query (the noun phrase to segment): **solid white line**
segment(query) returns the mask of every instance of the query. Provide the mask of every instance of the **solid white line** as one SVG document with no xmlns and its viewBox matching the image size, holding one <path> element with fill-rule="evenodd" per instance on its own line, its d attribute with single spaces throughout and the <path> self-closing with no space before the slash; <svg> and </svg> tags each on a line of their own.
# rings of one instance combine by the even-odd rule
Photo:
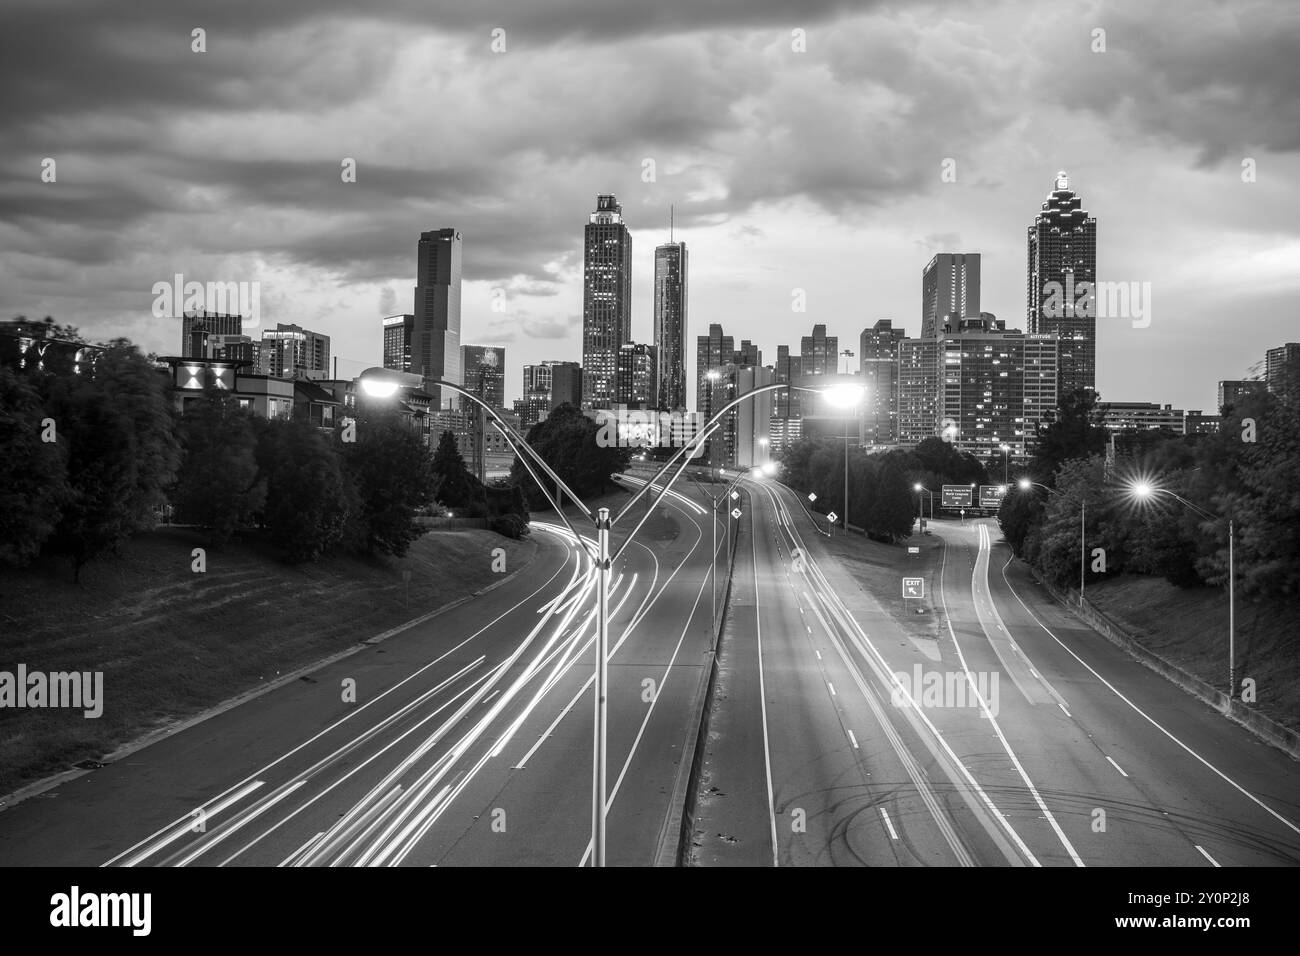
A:
<svg viewBox="0 0 1300 956">
<path fill-rule="evenodd" d="M 1058 706 L 1066 715 L 1072 719 L 1072 716 L 1067 709 L 1063 705 L 1058 702 Z"/>
<path fill-rule="evenodd" d="M 1204 848 L 1199 845 L 1194 845 L 1197 850 L 1209 861 L 1211 865 L 1217 868 L 1221 868 L 1221 866 Z"/>
<path fill-rule="evenodd" d="M 898 835 L 886 810 L 884 807 L 880 807 L 879 810 L 892 840 L 898 841 Z"/>
<path fill-rule="evenodd" d="M 773 866 L 779 868 L 779 854 L 773 792 L 768 724 L 766 709 L 765 684 L 762 651 L 761 618 L 761 606 L 758 600 L 760 593 L 757 572 L 756 537 L 753 533 L 753 522 L 751 519 L 751 551 L 752 567 L 755 591 L 755 611 L 756 643 L 758 654 L 758 667 L 767 795 L 769 808 L 770 832 Z M 759 501 L 755 496 L 755 510 Z"/>
<path fill-rule="evenodd" d="M 1033 620 L 1063 648 L 1102 683 L 1135 711 L 1185 751 L 1226 782 L 1294 832 L 1300 834 L 1300 827 L 1275 811 L 1202 757 L 1142 710 L 1083 660 L 1045 625 L 1028 607 L 1007 578 L 1006 568 L 1011 562 L 1010 556 L 1002 569 L 1002 574 L 1009 589 Z"/>
<path fill-rule="evenodd" d="M 827 681 L 827 686 L 829 689 L 831 696 L 836 696 L 835 690 L 833 684 Z"/>
<path fill-rule="evenodd" d="M 823 659 L 821 656 L 820 651 L 815 649 L 815 653 L 819 661 Z"/>
<path fill-rule="evenodd" d="M 847 728 L 847 733 L 852 744 L 855 749 L 860 749 L 858 742 L 852 730 Z"/>
<path fill-rule="evenodd" d="M 1122 776 L 1127 777 L 1129 776 L 1112 758 L 1107 755 L 1106 758 L 1115 768 L 1116 770 L 1120 772 Z"/>
</svg>

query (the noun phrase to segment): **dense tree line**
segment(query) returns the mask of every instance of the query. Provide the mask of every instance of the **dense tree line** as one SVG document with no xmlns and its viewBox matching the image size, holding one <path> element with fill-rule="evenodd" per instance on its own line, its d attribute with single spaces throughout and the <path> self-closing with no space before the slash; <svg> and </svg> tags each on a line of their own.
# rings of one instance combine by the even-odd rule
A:
<svg viewBox="0 0 1300 956">
<path fill-rule="evenodd" d="M 573 492 L 581 498 L 600 496 L 611 490 L 611 477 L 625 468 L 631 456 L 631 449 L 613 446 L 605 447 L 597 438 L 601 426 L 572 405 L 566 403 L 559 406 L 543 421 L 531 427 L 525 437 L 526 441 Z M 546 498 L 523 464 L 517 458 L 511 472 L 512 482 L 521 487 L 529 506 L 538 509 L 549 507 Z M 547 488 L 554 495 L 557 489 Z"/>
<path fill-rule="evenodd" d="M 894 542 L 911 534 L 918 508 L 915 484 L 937 491 L 942 484 L 989 483 L 985 468 L 972 456 L 957 452 L 949 443 L 935 437 L 922 442 L 911 450 L 896 450 L 881 454 L 871 454 L 861 447 L 848 447 L 849 520 L 854 526 L 863 527 L 871 538 Z M 804 438 L 790 445 L 781 456 L 781 480 L 799 493 L 817 495 L 811 506 L 822 514 L 833 512 L 843 521 L 845 482 L 845 442 L 835 438 Z"/>
<path fill-rule="evenodd" d="M 23 565 L 41 554 L 65 556 L 78 580 L 84 564 L 114 551 L 132 534 L 155 527 L 163 514 L 202 528 L 214 547 L 243 531 L 260 530 L 288 561 L 307 561 L 338 548 L 361 553 L 403 555 L 419 532 L 412 518 L 437 500 L 468 515 L 488 517 L 496 531 L 516 537 L 527 532 L 528 515 L 520 488 L 485 488 L 467 472 L 450 433 L 443 434 L 453 453 L 431 456 L 421 440 L 392 413 L 372 410 L 348 442 L 339 428 L 332 435 L 302 420 L 260 420 L 241 408 L 229 393 L 210 387 L 177 414 L 169 381 L 129 341 L 113 341 L 82 372 L 20 372 L 0 365 L 0 561 Z"/>
<path fill-rule="evenodd" d="M 1160 575 L 1179 587 L 1224 586 L 1228 577 L 1228 520 L 1234 524 L 1237 585 L 1245 593 L 1294 598 L 1300 594 L 1300 392 L 1276 382 L 1273 389 L 1243 396 L 1225 415 L 1217 434 L 1185 436 L 1154 432 L 1122 444 L 1111 462 L 1104 453 L 1106 441 L 1093 396 L 1075 396 L 1062 406 L 1056 420 L 1041 427 L 1029 475 L 1060 494 L 1016 490 L 1005 498 L 998 517 L 1011 548 L 1059 585 L 1077 586 L 1080 568 L 1080 516 L 1086 503 L 1086 581 L 1127 572 Z M 1164 490 L 1142 498 L 1132 491 L 1140 482 Z M 1211 516 L 1207 519 L 1163 492 L 1178 494 Z M 1104 571 L 1093 570 L 1095 548 L 1104 549 Z"/>
</svg>

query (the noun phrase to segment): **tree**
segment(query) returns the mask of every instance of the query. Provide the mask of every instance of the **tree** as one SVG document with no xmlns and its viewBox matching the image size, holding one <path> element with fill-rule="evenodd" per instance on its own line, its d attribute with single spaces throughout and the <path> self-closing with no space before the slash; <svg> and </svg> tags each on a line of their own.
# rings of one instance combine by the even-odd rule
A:
<svg viewBox="0 0 1300 956">
<path fill-rule="evenodd" d="M 371 418 L 358 431 L 357 442 L 342 444 L 345 469 L 355 495 L 345 535 L 352 546 L 371 555 L 377 551 L 398 556 L 404 555 L 419 533 L 414 524 L 416 511 L 432 502 L 434 477 L 427 449 L 419 437 L 392 416 Z"/>
<path fill-rule="evenodd" d="M 71 559 L 76 581 L 85 563 L 118 547 L 128 535 L 154 526 L 156 512 L 166 501 L 165 490 L 173 484 L 181 454 L 175 434 L 170 391 L 166 381 L 128 341 L 119 338 L 108 346 L 91 369 L 82 374 L 46 377 L 40 384 L 46 391 L 46 406 L 57 427 L 58 442 L 66 450 L 69 497 L 48 546 Z"/>
<path fill-rule="evenodd" d="M 1027 537 L 1042 524 L 1043 509 L 1041 497 L 1033 490 L 1022 490 L 1013 485 L 1003 497 L 997 515 L 1000 528 L 1013 553 L 1018 556 L 1023 556 Z"/>
<path fill-rule="evenodd" d="M 269 422 L 263 430 L 259 443 L 259 458 L 266 490 L 262 518 L 273 544 L 292 562 L 313 560 L 342 541 L 347 521 L 357 505 L 354 489 L 347 482 L 340 455 L 320 429 L 305 420 Z"/>
<path fill-rule="evenodd" d="M 576 495 L 581 497 L 602 495 L 609 489 L 611 477 L 625 468 L 630 458 L 630 449 L 621 447 L 602 436 L 600 425 L 566 402 L 553 410 L 547 419 L 531 427 L 525 439 L 531 447 Z M 546 508 L 547 500 L 522 463 L 517 458 L 511 470 L 512 481 L 523 488 L 531 508 Z"/>
<path fill-rule="evenodd" d="M 41 439 L 46 414 L 37 391 L 9 369 L 0 367 L 0 560 L 21 565 L 35 556 L 56 527 L 63 506 L 70 496 L 63 449 L 57 442 L 46 442 Z"/>
<path fill-rule="evenodd" d="M 1108 432 L 1102 425 L 1102 411 L 1098 408 L 1096 392 L 1079 389 L 1065 395 L 1048 421 L 1037 426 L 1029 470 L 1045 485 L 1054 486 L 1056 472 L 1064 462 L 1073 459 L 1088 458 L 1103 452 L 1108 442 Z"/>
<path fill-rule="evenodd" d="M 265 501 L 266 481 L 259 471 L 256 453 L 257 442 L 251 418 L 229 393 L 220 391 L 209 381 L 202 397 L 189 402 L 179 424 L 179 434 L 184 456 L 171 497 L 178 520 L 199 525 L 208 531 L 210 545 L 218 546 L 228 540 L 235 531 L 248 523 Z"/>
<path fill-rule="evenodd" d="M 892 542 L 910 536 L 914 522 L 915 512 L 912 493 L 902 470 L 896 460 L 885 460 L 879 470 L 876 493 L 868 509 L 866 526 L 870 536 Z"/>
<path fill-rule="evenodd" d="M 455 434 L 449 430 L 443 430 L 432 460 L 432 474 L 438 482 L 438 499 L 443 505 L 460 510 L 467 516 L 480 517 L 487 514 L 486 493 L 482 483 L 469 472 L 459 451 Z"/>
</svg>

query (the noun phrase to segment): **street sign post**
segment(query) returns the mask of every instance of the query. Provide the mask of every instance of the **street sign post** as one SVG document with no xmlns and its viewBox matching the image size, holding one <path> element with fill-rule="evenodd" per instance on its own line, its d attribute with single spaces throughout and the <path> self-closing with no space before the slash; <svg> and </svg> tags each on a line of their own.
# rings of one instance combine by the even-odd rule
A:
<svg viewBox="0 0 1300 956">
<path fill-rule="evenodd" d="M 830 523 L 834 524 L 837 520 L 837 515 L 832 510 L 827 516 Z"/>
<path fill-rule="evenodd" d="M 732 509 L 731 515 L 733 518 L 738 519 L 740 518 L 742 513 L 739 508 Z"/>
<path fill-rule="evenodd" d="M 909 554 L 919 554 L 920 548 L 915 546 L 911 546 L 907 549 Z"/>
<path fill-rule="evenodd" d="M 924 595 L 924 579 L 919 577 L 904 577 L 902 580 L 902 597 L 905 599 L 923 599 Z"/>
<path fill-rule="evenodd" d="M 971 507 L 973 503 L 973 488 L 969 485 L 941 485 L 941 507 L 948 509 L 955 509 Z"/>
</svg>

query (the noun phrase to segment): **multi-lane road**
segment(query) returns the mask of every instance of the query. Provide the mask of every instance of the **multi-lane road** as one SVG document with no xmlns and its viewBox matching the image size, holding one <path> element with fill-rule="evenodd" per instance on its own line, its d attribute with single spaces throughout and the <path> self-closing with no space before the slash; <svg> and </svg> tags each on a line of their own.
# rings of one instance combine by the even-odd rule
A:
<svg viewBox="0 0 1300 956">
<path fill-rule="evenodd" d="M 937 523 L 914 557 L 876 548 L 870 566 L 844 562 L 796 496 L 774 482 L 747 481 L 735 563 L 700 779 L 690 780 L 690 754 L 710 661 L 710 510 L 689 486 L 678 488 L 612 569 L 607 860 L 617 866 L 673 862 L 685 796 L 693 788 L 693 834 L 685 861 L 698 865 L 1199 866 L 1300 863 L 1300 766 L 1148 671 L 1058 607 L 1011 563 L 992 522 Z M 470 602 L 416 621 L 349 656 L 0 812 L 0 863 L 131 866 L 580 865 L 590 863 L 594 577 L 590 558 L 560 524 L 537 521 L 538 556 L 529 566 Z M 925 579 L 925 598 L 903 609 L 894 597 L 904 571 Z"/>
<path fill-rule="evenodd" d="M 742 534 L 733 593 L 720 652 L 720 692 L 714 703 L 690 861 L 698 865 L 993 865 L 1038 866 L 1155 865 L 1190 866 L 1300 864 L 1300 765 L 1146 669 L 1054 604 L 1011 560 L 993 521 L 939 522 L 922 547 L 929 573 L 925 601 L 900 611 L 896 600 L 909 558 L 854 578 L 830 552 L 823 532 L 790 491 L 767 484 L 753 487 L 752 533 Z M 937 638 L 920 637 L 904 618 L 921 607 L 935 616 Z"/>
</svg>

